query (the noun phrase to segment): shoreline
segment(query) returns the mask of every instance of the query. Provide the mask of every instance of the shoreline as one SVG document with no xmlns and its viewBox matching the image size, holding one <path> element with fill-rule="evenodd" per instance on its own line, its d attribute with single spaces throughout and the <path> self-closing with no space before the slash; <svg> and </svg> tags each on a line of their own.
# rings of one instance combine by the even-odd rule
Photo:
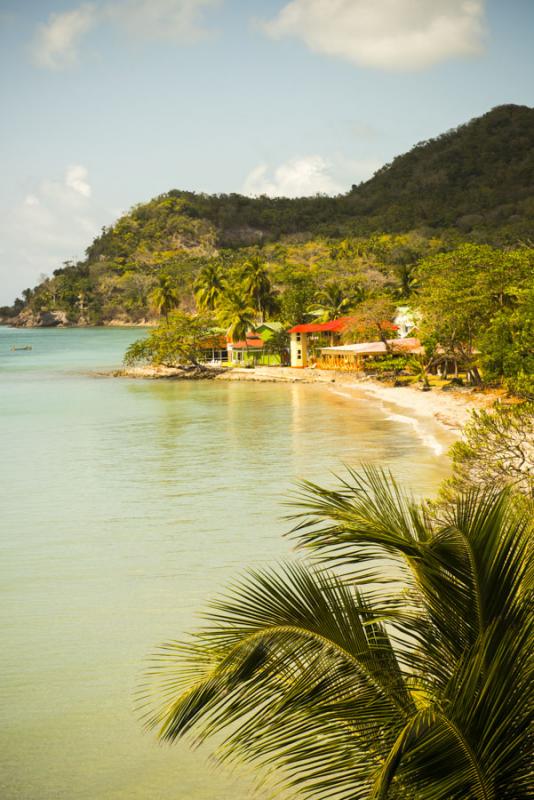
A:
<svg viewBox="0 0 534 800">
<path fill-rule="evenodd" d="M 174 368 L 144 366 L 121 369 L 111 373 L 114 377 L 160 380 L 214 380 L 230 382 L 241 381 L 268 383 L 312 383 L 340 387 L 361 393 L 401 409 L 412 417 L 432 419 L 449 432 L 460 435 L 463 427 L 470 419 L 472 411 L 488 408 L 503 394 L 496 391 L 484 391 L 476 392 L 471 389 L 449 389 L 445 391 L 436 387 L 426 392 L 415 386 L 394 386 L 385 384 L 368 377 L 360 377 L 356 374 L 330 370 L 308 369 L 297 369 L 289 367 L 257 367 L 253 369 L 237 368 L 218 371 L 214 370 L 212 375 L 203 373 L 197 374 Z"/>
<path fill-rule="evenodd" d="M 139 322 L 131 322 L 118 319 L 114 319 L 97 324 L 85 324 L 62 322 L 51 324 L 15 324 L 15 318 L 0 318 L 0 327 L 5 327 L 20 331 L 29 330 L 49 330 L 105 328 L 121 328 L 152 329 L 158 326 L 157 320 L 150 320 Z"/>
</svg>

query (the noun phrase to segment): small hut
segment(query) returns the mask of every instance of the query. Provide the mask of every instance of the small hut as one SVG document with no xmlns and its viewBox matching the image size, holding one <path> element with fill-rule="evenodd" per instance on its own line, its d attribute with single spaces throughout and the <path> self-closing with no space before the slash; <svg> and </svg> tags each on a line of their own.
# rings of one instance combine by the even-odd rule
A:
<svg viewBox="0 0 534 800">
<path fill-rule="evenodd" d="M 422 354 L 424 350 L 418 338 L 402 338 L 386 340 L 387 344 L 381 341 L 323 347 L 320 351 L 320 355 L 317 361 L 317 366 L 323 369 L 329 369 L 359 371 L 363 370 L 366 361 L 375 357 L 390 354 Z"/>
</svg>

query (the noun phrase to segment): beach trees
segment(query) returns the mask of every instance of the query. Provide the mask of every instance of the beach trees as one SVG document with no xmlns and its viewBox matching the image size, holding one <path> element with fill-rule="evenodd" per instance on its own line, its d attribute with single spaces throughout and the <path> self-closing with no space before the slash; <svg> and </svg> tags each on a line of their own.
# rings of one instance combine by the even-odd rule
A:
<svg viewBox="0 0 534 800">
<path fill-rule="evenodd" d="M 180 301 L 178 292 L 171 277 L 164 273 L 159 275 L 157 284 L 150 294 L 150 302 L 155 311 L 160 315 L 164 315 L 167 323 L 170 311 L 177 307 Z"/>
<path fill-rule="evenodd" d="M 246 336 L 249 331 L 253 329 L 255 322 L 255 310 L 250 304 L 249 298 L 241 292 L 228 289 L 223 298 L 219 309 L 218 316 L 221 323 L 226 329 L 227 334 L 231 341 L 246 340 Z"/>
<path fill-rule="evenodd" d="M 150 332 L 146 338 L 137 340 L 128 347 L 124 357 L 124 363 L 129 366 L 144 362 L 152 364 L 173 367 L 191 364 L 198 367 L 203 351 L 203 346 L 208 338 L 214 334 L 214 327 L 213 320 L 205 315 L 189 315 L 183 312 L 175 310 L 169 313 L 165 326 L 161 325 Z"/>
<path fill-rule="evenodd" d="M 507 405 L 497 402 L 491 410 L 475 410 L 462 433 L 462 439 L 456 442 L 451 449 L 453 468 L 452 477 L 446 482 L 442 491 L 446 498 L 452 492 L 461 492 L 475 485 L 484 488 L 509 486 L 513 490 L 534 501 L 534 400 Z"/>
<path fill-rule="evenodd" d="M 195 299 L 200 310 L 214 310 L 220 302 L 226 287 L 225 276 L 220 264 L 214 261 L 211 261 L 202 267 L 194 285 Z"/>
<path fill-rule="evenodd" d="M 260 318 L 260 322 L 264 322 L 267 315 L 272 314 L 277 308 L 276 294 L 272 286 L 269 274 L 264 263 L 259 256 L 254 255 L 243 264 L 242 285 L 244 292 L 248 295 L 249 303 L 258 313 Z"/>
<path fill-rule="evenodd" d="M 389 296 L 371 298 L 363 301 L 351 315 L 352 322 L 343 335 L 347 342 L 353 342 L 373 340 L 378 336 L 379 340 L 383 342 L 388 353 L 392 350 L 390 340 L 396 337 L 396 329 L 392 321 L 396 313 L 396 305 Z"/>
<path fill-rule="evenodd" d="M 532 276 L 534 268 L 534 249 L 525 247 L 510 251 L 499 250 L 488 245 L 463 244 L 452 251 L 435 255 L 423 261 L 418 268 L 420 287 L 417 304 L 423 315 L 423 331 L 431 334 L 442 349 L 444 357 L 464 367 L 475 384 L 481 382 L 477 364 L 482 363 L 485 378 L 491 382 L 506 380 L 515 388 L 514 381 L 518 377 L 525 393 L 534 391 L 534 360 L 532 356 L 531 338 L 534 331 Z"/>
<path fill-rule="evenodd" d="M 265 340 L 264 351 L 267 354 L 273 354 L 279 357 L 281 365 L 289 365 L 290 359 L 290 337 L 286 330 L 281 330 L 277 331 L 274 331 L 270 337 Z"/>
<path fill-rule="evenodd" d="M 361 475 L 351 470 L 334 491 L 306 482 L 300 492 L 294 531 L 298 544 L 318 559 L 314 567 L 298 561 L 279 569 L 252 570 L 225 595 L 212 603 L 207 625 L 186 642 L 165 644 L 151 671 L 149 695 L 154 690 L 161 704 L 146 718 L 166 742 L 192 733 L 197 743 L 223 730 L 227 733 L 218 753 L 223 760 L 249 760 L 268 770 L 277 767 L 280 782 L 315 800 L 379 798 L 433 800 L 525 800 L 532 795 L 529 735 L 533 704 L 528 597 L 530 520 L 505 492 L 468 493 L 459 497 L 437 517 L 403 491 L 388 474 L 368 468 Z"/>
</svg>

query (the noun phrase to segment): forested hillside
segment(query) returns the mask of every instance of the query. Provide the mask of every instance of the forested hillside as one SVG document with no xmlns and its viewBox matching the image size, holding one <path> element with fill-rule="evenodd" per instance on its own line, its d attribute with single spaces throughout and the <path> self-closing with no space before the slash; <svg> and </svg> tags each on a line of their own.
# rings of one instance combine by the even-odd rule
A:
<svg viewBox="0 0 534 800">
<path fill-rule="evenodd" d="M 433 140 L 421 143 L 380 170 L 372 179 L 337 197 L 320 196 L 296 199 L 202 194 L 173 190 L 135 208 L 106 229 L 89 246 L 84 260 L 76 264 L 66 263 L 34 289 L 27 288 L 11 308 L 0 309 L 0 314 L 19 324 L 104 324 L 114 320 L 137 323 L 155 317 L 150 298 L 162 273 L 171 277 L 184 310 L 194 310 L 193 285 L 201 269 L 215 260 L 230 281 L 250 259 L 259 257 L 266 263 L 272 282 L 285 298 L 298 291 L 310 298 L 333 282 L 354 284 L 365 294 L 387 286 L 402 296 L 410 271 L 419 260 L 437 252 L 445 252 L 465 241 L 503 246 L 531 246 L 534 239 L 534 108 L 505 105 Z"/>
</svg>

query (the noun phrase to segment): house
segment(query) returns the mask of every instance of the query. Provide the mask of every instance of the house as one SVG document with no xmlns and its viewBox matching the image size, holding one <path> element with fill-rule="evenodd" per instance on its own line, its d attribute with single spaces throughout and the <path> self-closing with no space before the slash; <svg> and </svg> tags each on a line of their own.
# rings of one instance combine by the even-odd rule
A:
<svg viewBox="0 0 534 800">
<path fill-rule="evenodd" d="M 246 340 L 232 342 L 228 342 L 228 360 L 234 364 L 246 363 L 250 359 L 256 362 L 263 351 L 265 343 L 263 339 L 255 333 L 249 332 L 246 336 Z"/>
<path fill-rule="evenodd" d="M 333 346 L 321 348 L 320 354 L 317 360 L 317 366 L 324 369 L 353 370 L 362 371 L 365 361 L 371 358 L 388 354 L 411 354 L 415 355 L 423 353 L 424 349 L 418 338 L 407 338 L 387 339 L 389 350 L 384 342 L 380 341 Z"/>
<path fill-rule="evenodd" d="M 226 335 L 222 333 L 216 333 L 204 339 L 200 345 L 202 356 L 201 354 L 200 360 L 205 363 L 217 364 L 221 364 L 228 361 L 229 356 Z"/>
<path fill-rule="evenodd" d="M 283 326 L 281 322 L 264 322 L 254 328 L 254 333 L 260 336 L 265 342 L 272 337 L 274 333 L 278 333 L 283 330 Z"/>
<path fill-rule="evenodd" d="M 247 362 L 256 365 L 279 365 L 286 362 L 289 354 L 284 352 L 280 352 L 275 349 L 267 347 L 267 344 L 274 335 L 284 330 L 282 323 L 278 322 L 264 322 L 254 328 L 254 330 L 247 333 L 246 341 L 228 342 L 229 361 L 234 364 L 242 364 Z"/>
<path fill-rule="evenodd" d="M 322 347 L 328 345 L 333 346 L 340 343 L 343 332 L 352 324 L 354 318 L 345 317 L 322 323 L 305 323 L 296 325 L 289 330 L 290 338 L 290 366 L 300 368 L 307 366 L 310 361 L 315 359 Z"/>
</svg>

